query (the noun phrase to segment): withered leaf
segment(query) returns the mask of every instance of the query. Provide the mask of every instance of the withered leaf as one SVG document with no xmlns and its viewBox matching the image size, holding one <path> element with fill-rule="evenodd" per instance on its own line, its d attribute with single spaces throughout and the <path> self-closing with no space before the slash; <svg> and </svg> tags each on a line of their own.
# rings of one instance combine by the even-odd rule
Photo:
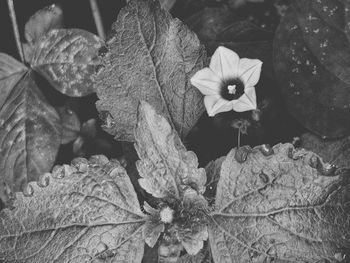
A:
<svg viewBox="0 0 350 263">
<path fill-rule="evenodd" d="M 98 97 L 97 108 L 101 113 L 110 112 L 113 121 L 104 126 L 105 130 L 114 135 L 120 140 L 135 141 L 133 131 L 137 121 L 137 108 L 140 100 L 145 100 L 166 117 L 176 129 L 182 138 L 189 132 L 204 111 L 202 95 L 196 88 L 192 87 L 189 80 L 195 72 L 204 67 L 206 63 L 206 54 L 196 35 L 185 25 L 177 19 L 172 18 L 170 14 L 161 8 L 158 1 L 144 0 L 131 0 L 125 8 L 120 11 L 117 21 L 113 24 L 111 36 L 107 42 L 108 51 L 103 58 L 104 67 L 99 71 L 96 77 L 96 88 Z"/>
<path fill-rule="evenodd" d="M 49 171 L 54 163 L 61 139 L 61 129 L 60 120 L 57 112 L 46 100 L 42 93 L 37 86 L 33 78 L 33 73 L 20 63 L 6 54 L 0 53 L 0 88 L 1 92 L 0 101 L 0 186 L 1 197 L 5 202 L 8 197 L 8 192 L 21 191 L 23 185 L 28 182 L 37 180 L 39 176 Z"/>
<path fill-rule="evenodd" d="M 145 219 L 140 209 L 137 197 L 129 178 L 124 170 L 118 162 L 105 162 L 105 158 L 95 158 L 87 164 L 87 160 L 81 158 L 74 161 L 74 166 L 60 167 L 55 167 L 53 175 L 48 174 L 37 183 L 31 183 L 27 186 L 26 195 L 18 193 L 14 210 L 6 209 L 0 212 L 0 261 L 7 262 L 45 263 L 50 262 L 66 263 L 71 262 L 141 262 L 144 245 L 142 237 L 142 229 Z M 83 171 L 76 171 L 80 163 L 87 168 Z"/>
<path fill-rule="evenodd" d="M 191 187 L 201 193 L 205 191 L 206 174 L 204 168 L 198 168 L 198 159 L 194 153 L 186 150 L 177 133 L 172 129 L 170 125 L 164 117 L 156 113 L 155 109 L 149 104 L 142 101 L 139 108 L 138 121 L 135 131 L 136 144 L 135 147 L 139 156 L 140 160 L 136 163 L 141 179 L 139 179 L 140 185 L 149 193 L 158 198 L 162 198 L 173 197 L 178 198 L 183 196 L 185 187 Z"/>
<path fill-rule="evenodd" d="M 209 228 L 209 240 L 215 262 L 271 262 L 311 262 L 336 262 L 348 257 L 346 253 L 350 252 L 350 228 L 349 224 L 350 212 L 350 181 L 348 175 L 336 172 L 333 176 L 326 176 L 318 165 L 321 161 L 317 155 L 302 149 L 296 151 L 291 144 L 280 144 L 273 147 L 274 154 L 266 157 L 258 148 L 254 148 L 244 163 L 240 163 L 235 160 L 236 149 L 232 150 L 223 163 L 215 203 L 215 208 Z"/>
<path fill-rule="evenodd" d="M 92 81 L 92 76 L 95 72 L 97 65 L 99 64 L 98 53 L 99 48 L 103 45 L 103 41 L 97 36 L 84 30 L 76 29 L 53 29 L 41 37 L 38 41 L 32 54 L 30 63 L 33 69 L 38 72 L 48 80 L 52 86 L 62 93 L 69 96 L 76 97 L 84 96 L 94 92 Z"/>
</svg>

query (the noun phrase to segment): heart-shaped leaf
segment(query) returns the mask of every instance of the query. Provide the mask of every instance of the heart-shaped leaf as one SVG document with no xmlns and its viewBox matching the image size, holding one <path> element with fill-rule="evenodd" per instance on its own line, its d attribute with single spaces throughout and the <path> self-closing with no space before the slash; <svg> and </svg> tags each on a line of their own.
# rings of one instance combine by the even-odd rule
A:
<svg viewBox="0 0 350 263">
<path fill-rule="evenodd" d="M 29 263 L 46 262 L 57 262 L 61 263 L 76 262 L 141 262 L 143 254 L 144 242 L 142 236 L 142 229 L 145 219 L 140 209 L 136 194 L 128 176 L 118 162 L 108 162 L 105 157 L 101 158 L 96 156 L 89 163 L 84 159 L 80 158 L 73 161 L 74 166 L 63 165 L 55 167 L 52 175 L 48 175 L 42 178 L 38 185 L 30 182 L 25 192 L 28 196 L 18 193 L 14 211 L 6 209 L 0 212 L 0 260 L 4 262 L 25 262 Z M 87 169 L 76 171 L 82 165 Z"/>
<path fill-rule="evenodd" d="M 103 41 L 93 34 L 83 30 L 77 29 L 53 29 L 40 38 L 37 43 L 33 52 L 30 63 L 33 69 L 38 72 L 43 76 L 60 92 L 69 96 L 76 97 L 84 96 L 93 93 L 92 76 L 95 72 L 97 65 L 99 65 L 98 52 L 99 48 L 103 45 Z"/>
<path fill-rule="evenodd" d="M 305 150 L 295 150 L 291 144 L 280 144 L 273 147 L 274 154 L 266 156 L 266 152 L 254 147 L 242 160 L 243 164 L 235 160 L 240 150 L 233 149 L 228 155 L 222 166 L 215 203 L 215 208 L 209 228 L 209 240 L 215 262 L 257 262 L 306 262 L 337 262 L 349 256 L 350 246 L 350 188 L 349 171 L 329 171 L 328 166 L 321 161 L 318 156 Z"/>
<path fill-rule="evenodd" d="M 104 68 L 96 75 L 96 88 L 98 97 L 97 108 L 102 114 L 109 112 L 111 119 L 105 126 L 105 130 L 114 135 L 120 140 L 135 141 L 133 131 L 137 121 L 137 107 L 140 100 L 144 100 L 148 102 L 167 118 L 176 129 L 182 138 L 189 132 L 204 111 L 204 107 L 201 93 L 195 88 L 191 86 L 189 79 L 197 71 L 205 66 L 206 56 L 204 48 L 200 43 L 196 35 L 177 19 L 173 19 L 168 12 L 162 9 L 158 1 L 142 0 L 131 0 L 125 8 L 121 10 L 116 21 L 113 26 L 111 37 L 107 42 L 109 50 L 104 57 Z"/>
<path fill-rule="evenodd" d="M 1 92 L 0 101 L 0 162 L 1 198 L 6 198 L 5 188 L 9 188 L 10 192 L 15 191 L 20 191 L 24 185 L 28 182 L 37 180 L 39 176 L 49 171 L 54 163 L 61 139 L 61 131 L 60 120 L 58 115 L 54 108 L 50 106 L 37 86 L 33 78 L 33 73 L 20 63 L 6 54 L 0 53 L 0 88 Z"/>
<path fill-rule="evenodd" d="M 274 65 L 278 81 L 290 112 L 306 127 L 319 135 L 327 137 L 337 137 L 349 134 L 350 130 L 350 91 L 349 87 L 350 73 L 350 48 L 346 33 L 349 26 L 344 19 L 345 1 L 338 1 L 322 0 L 318 1 L 298 0 L 292 6 L 282 20 L 275 36 L 274 47 Z"/>
<path fill-rule="evenodd" d="M 29 19 L 25 25 L 25 30 L 24 34 L 26 39 L 30 45 L 34 45 L 38 40 L 42 36 L 52 29 L 58 29 L 63 27 L 63 14 L 62 9 L 58 6 L 53 4 L 42 9 L 38 11 L 33 15 Z"/>
<path fill-rule="evenodd" d="M 157 114 L 150 104 L 141 101 L 138 119 L 138 123 L 135 130 L 136 143 L 135 147 L 140 159 L 136 164 L 140 175 L 139 183 L 147 192 L 158 198 L 165 198 L 172 197 L 178 198 L 183 197 L 185 187 L 192 187 L 202 194 L 205 190 L 206 177 L 204 168 L 198 168 L 198 161 L 196 156 L 193 152 L 187 151 L 176 132 L 171 127 L 165 118 Z"/>
</svg>

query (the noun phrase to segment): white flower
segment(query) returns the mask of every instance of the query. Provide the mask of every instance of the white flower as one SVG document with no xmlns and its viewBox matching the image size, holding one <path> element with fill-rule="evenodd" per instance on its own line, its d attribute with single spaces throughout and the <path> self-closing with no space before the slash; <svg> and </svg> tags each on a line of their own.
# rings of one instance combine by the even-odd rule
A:
<svg viewBox="0 0 350 263">
<path fill-rule="evenodd" d="M 257 109 L 255 86 L 258 82 L 260 77 L 262 62 L 257 59 L 253 59 L 241 58 L 233 51 L 224 47 L 219 46 L 213 55 L 210 62 L 209 68 L 205 68 L 197 72 L 191 79 L 192 85 L 199 89 L 205 96 L 204 103 L 209 116 L 213 116 L 218 113 L 233 110 L 237 112 L 242 112 Z"/>
</svg>

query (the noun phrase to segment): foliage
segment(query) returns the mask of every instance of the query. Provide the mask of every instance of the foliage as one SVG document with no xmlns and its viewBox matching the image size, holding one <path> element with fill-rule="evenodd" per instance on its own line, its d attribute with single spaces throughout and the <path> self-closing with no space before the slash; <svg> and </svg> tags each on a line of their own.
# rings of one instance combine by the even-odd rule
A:
<svg viewBox="0 0 350 263">
<path fill-rule="evenodd" d="M 191 31 L 180 21 L 171 17 L 169 13 L 162 9 L 157 1 L 142 0 L 138 1 L 129 1 L 127 6 L 119 13 L 117 21 L 112 26 L 112 36 L 107 42 L 108 53 L 103 58 L 103 67 L 96 76 L 96 88 L 99 99 L 96 106 L 100 112 L 109 112 L 111 119 L 104 126 L 105 130 L 121 140 L 134 141 L 133 131 L 137 117 L 137 106 L 140 100 L 145 100 L 154 106 L 158 112 L 164 112 L 171 123 L 183 139 L 195 124 L 204 110 L 201 93 L 191 86 L 189 79 L 193 74 L 206 64 L 206 54 L 196 35 Z"/>
<path fill-rule="evenodd" d="M 180 263 L 247 262 L 347 262 L 350 255 L 350 239 L 349 94 L 349 2 L 335 0 L 277 0 L 271 1 L 243 0 L 129 0 L 119 13 L 106 42 L 83 29 L 64 29 L 63 9 L 58 5 L 47 6 L 31 16 L 24 27 L 24 60 L 22 64 L 7 54 L 0 54 L 0 197 L 7 207 L 0 211 L 0 262 L 176 262 Z M 261 77 L 256 86 L 257 109 L 253 111 L 221 113 L 211 119 L 204 113 L 203 96 L 189 83 L 192 76 L 209 65 L 209 58 L 219 45 L 232 49 L 241 57 L 260 59 L 263 63 Z M 302 149 L 284 141 L 301 142 Z M 232 138 L 239 135 L 239 143 Z"/>
<path fill-rule="evenodd" d="M 335 263 L 337 257 L 345 258 L 345 252 L 350 246 L 348 219 L 350 212 L 347 204 L 350 199 L 348 174 L 336 171 L 334 175 L 324 174 L 323 163 L 316 154 L 302 150 L 296 150 L 289 144 L 277 144 L 267 155 L 264 147 L 244 148 L 245 158 L 236 160 L 240 150 L 233 149 L 222 163 L 213 213 L 201 193 L 204 173 L 193 161 L 194 154 L 185 151 L 175 132 L 165 118 L 157 114 L 149 104 L 141 102 L 135 135 L 139 154 L 138 170 L 143 177 L 141 186 L 160 201 L 155 209 L 146 203 L 142 206 L 146 214 L 141 212 L 135 191 L 127 174 L 117 161 L 109 161 L 105 156 L 93 156 L 89 161 L 81 158 L 72 161 L 72 165 L 56 166 L 51 174 L 41 177 L 38 183 L 29 183 L 23 194 L 18 192 L 14 210 L 5 209 L 0 214 L 1 221 L 0 234 L 2 242 L 0 253 L 1 260 L 12 260 L 19 262 L 24 259 L 28 262 L 46 262 L 53 258 L 59 262 L 68 262 L 73 259 L 79 262 L 84 262 L 99 259 L 109 262 L 141 262 L 144 242 L 153 247 L 160 237 L 159 258 L 167 259 L 169 247 L 179 252 L 184 248 L 190 256 L 198 254 L 208 236 L 214 262 L 261 262 L 272 258 L 279 262 L 328 260 Z M 163 148 L 169 149 L 167 155 L 160 154 Z M 189 257 L 190 262 L 197 262 L 198 257 Z M 164 210 L 168 215 L 165 221 Z M 176 137 L 179 145 L 174 144 Z"/>
<path fill-rule="evenodd" d="M 0 161 L 1 172 L 0 193 L 2 201 L 6 202 L 14 197 L 13 192 L 21 191 L 28 182 L 38 180 L 39 176 L 50 171 L 55 161 L 61 141 L 70 140 L 62 130 L 61 121 L 63 121 L 63 128 L 67 125 L 65 117 L 59 114 L 49 103 L 36 82 L 35 71 L 44 77 L 56 88 L 63 93 L 74 96 L 82 96 L 92 92 L 91 76 L 95 69 L 98 48 L 102 45 L 102 41 L 92 34 L 83 30 L 55 29 L 61 27 L 62 13 L 59 8 L 52 6 L 39 11 L 30 18 L 25 27 L 25 35 L 28 42 L 26 50 L 26 58 L 29 63 L 29 68 L 6 54 L 0 53 L 0 88 L 2 92 L 0 103 L 0 140 L 1 144 Z"/>
</svg>

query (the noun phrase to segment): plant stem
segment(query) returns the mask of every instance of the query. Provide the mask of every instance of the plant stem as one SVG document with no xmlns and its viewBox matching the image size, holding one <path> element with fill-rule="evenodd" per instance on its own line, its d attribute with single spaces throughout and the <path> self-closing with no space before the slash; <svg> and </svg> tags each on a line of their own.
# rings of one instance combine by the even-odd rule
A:
<svg viewBox="0 0 350 263">
<path fill-rule="evenodd" d="M 238 129 L 238 137 L 237 148 L 239 149 L 240 148 L 241 140 L 241 129 Z"/>
<path fill-rule="evenodd" d="M 92 11 L 92 12 L 96 26 L 98 33 L 99 36 L 104 40 L 105 40 L 105 34 L 101 17 L 100 12 L 98 7 L 97 2 L 96 0 L 90 0 L 90 4 Z"/>
<path fill-rule="evenodd" d="M 13 32 L 14 30 L 15 39 L 17 47 L 22 63 L 24 63 L 24 54 L 23 49 L 20 38 L 18 26 L 17 22 L 16 15 L 14 7 L 13 0 L 7 0 L 8 5 L 10 14 L 10 17 L 12 22 Z"/>
</svg>

